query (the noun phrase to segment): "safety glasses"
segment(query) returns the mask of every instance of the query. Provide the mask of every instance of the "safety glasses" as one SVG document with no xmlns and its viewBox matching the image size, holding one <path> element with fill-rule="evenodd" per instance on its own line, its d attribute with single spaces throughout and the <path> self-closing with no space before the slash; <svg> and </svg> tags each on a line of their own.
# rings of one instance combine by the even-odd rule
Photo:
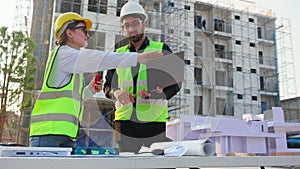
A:
<svg viewBox="0 0 300 169">
<path fill-rule="evenodd" d="M 72 30 L 78 29 L 82 29 L 82 30 L 87 36 L 88 31 L 87 33 L 87 29 L 86 26 L 77 26 L 79 27 L 68 28 Z"/>
<path fill-rule="evenodd" d="M 143 22 L 144 21 L 136 21 L 138 20 L 134 21 L 133 22 L 129 24 L 129 23 L 122 24 L 121 27 L 125 30 L 127 30 L 131 27 L 135 29 L 139 27 Z"/>
</svg>

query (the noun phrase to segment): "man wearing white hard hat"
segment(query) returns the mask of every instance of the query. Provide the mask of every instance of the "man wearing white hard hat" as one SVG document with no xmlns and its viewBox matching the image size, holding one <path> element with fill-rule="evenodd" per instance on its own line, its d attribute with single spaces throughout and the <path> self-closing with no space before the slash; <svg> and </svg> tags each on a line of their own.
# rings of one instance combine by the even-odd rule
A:
<svg viewBox="0 0 300 169">
<path fill-rule="evenodd" d="M 147 87 L 147 69 L 145 64 L 138 64 L 129 68 L 119 68 L 107 71 L 106 81 L 104 85 L 104 90 L 107 97 L 116 99 L 115 108 L 116 106 L 115 117 L 115 128 L 117 132 L 117 141 L 121 152 L 131 152 L 138 153 L 142 145 L 143 146 L 149 146 L 154 142 L 165 141 L 169 141 L 165 135 L 166 127 L 166 123 L 168 119 L 168 100 L 176 94 L 181 89 L 179 84 L 172 85 L 164 88 L 157 86 L 155 90 L 148 92 Z M 165 44 L 161 42 L 156 42 L 151 40 L 145 35 L 146 23 L 148 16 L 142 6 L 138 3 L 133 1 L 129 1 L 121 8 L 120 16 L 121 26 L 127 37 L 130 42 L 129 44 L 116 49 L 116 52 L 136 52 L 140 53 L 150 51 L 160 51 L 165 54 L 172 53 L 171 49 Z"/>
<path fill-rule="evenodd" d="M 138 63 L 143 63 L 152 58 L 160 57 L 163 54 L 156 52 L 148 53 L 145 55 L 134 53 L 119 54 L 114 52 L 108 52 L 84 49 L 88 44 L 88 40 L 89 36 L 87 31 L 92 28 L 92 23 L 90 19 L 84 18 L 78 14 L 73 12 L 68 12 L 59 16 L 55 22 L 54 29 L 54 34 L 57 41 L 57 46 L 53 49 L 48 58 L 44 75 L 44 79 L 41 92 L 35 104 L 31 115 L 30 134 L 30 146 L 37 147 L 73 147 L 78 134 L 79 126 L 83 111 L 83 101 L 86 95 L 91 95 L 98 92 L 102 89 L 103 80 L 100 80 L 98 84 L 95 84 L 93 79 L 84 90 L 83 73 L 96 72 L 119 67 L 127 67 L 134 66 Z"/>
</svg>

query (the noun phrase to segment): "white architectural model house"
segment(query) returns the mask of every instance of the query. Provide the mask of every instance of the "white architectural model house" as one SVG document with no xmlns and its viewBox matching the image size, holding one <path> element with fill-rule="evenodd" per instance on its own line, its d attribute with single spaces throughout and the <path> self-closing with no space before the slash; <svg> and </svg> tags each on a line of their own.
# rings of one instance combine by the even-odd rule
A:
<svg viewBox="0 0 300 169">
<path fill-rule="evenodd" d="M 193 116 L 182 116 L 178 119 L 167 124 L 167 137 L 177 141 L 184 140 L 190 140 L 205 139 L 214 141 L 216 148 L 216 156 L 237 155 L 276 155 L 287 154 L 291 155 L 300 154 L 300 149 L 288 149 L 286 133 L 293 131 L 300 131 L 300 123 L 285 123 L 284 121 L 283 110 L 279 107 L 273 107 L 271 111 L 266 111 L 265 114 L 257 115 L 244 115 L 244 120 L 242 120 L 230 117 L 215 117 Z"/>
</svg>

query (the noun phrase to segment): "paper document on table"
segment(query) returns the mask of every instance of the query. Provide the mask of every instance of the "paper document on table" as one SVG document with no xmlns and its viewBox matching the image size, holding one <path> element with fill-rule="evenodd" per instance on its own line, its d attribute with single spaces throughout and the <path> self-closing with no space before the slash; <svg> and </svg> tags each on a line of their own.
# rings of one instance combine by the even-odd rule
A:
<svg viewBox="0 0 300 169">
<path fill-rule="evenodd" d="M 184 53 L 182 50 L 181 52 L 173 53 L 166 55 L 163 56 L 159 58 L 151 60 L 146 63 L 147 69 L 147 78 L 148 92 L 150 92 L 158 86 L 163 88 L 183 81 L 184 79 Z"/>
<path fill-rule="evenodd" d="M 152 149 L 164 149 L 166 155 L 170 156 L 174 156 L 179 155 L 177 156 L 188 155 L 192 155 L 207 156 L 211 156 L 215 154 L 215 147 L 214 143 L 210 140 L 182 140 L 182 141 L 162 142 L 158 142 L 154 143 L 149 147 Z"/>
</svg>

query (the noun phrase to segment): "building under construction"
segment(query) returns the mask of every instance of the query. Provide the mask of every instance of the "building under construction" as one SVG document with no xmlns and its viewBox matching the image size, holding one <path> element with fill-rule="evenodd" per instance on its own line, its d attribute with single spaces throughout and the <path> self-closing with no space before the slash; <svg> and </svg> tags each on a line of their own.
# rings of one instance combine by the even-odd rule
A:
<svg viewBox="0 0 300 169">
<path fill-rule="evenodd" d="M 259 114 L 272 107 L 280 105 L 280 96 L 279 91 L 285 91 L 284 99 L 295 95 L 295 74 L 286 72 L 293 70 L 293 57 L 291 47 L 283 44 L 279 45 L 275 42 L 292 37 L 283 35 L 281 31 L 283 23 L 278 25 L 278 20 L 271 11 L 257 8 L 253 2 L 242 0 L 198 0 L 136 0 L 144 7 L 149 17 L 146 31 L 149 38 L 153 40 L 165 42 L 175 52 L 184 51 L 185 76 L 180 92 L 169 101 L 170 109 L 169 115 L 175 118 L 182 114 L 210 116 L 232 116 L 241 119 L 243 114 Z M 90 36 L 88 48 L 108 51 L 112 51 L 118 46 L 126 43 L 126 38 L 120 26 L 119 16 L 121 7 L 128 1 L 124 0 L 33 0 L 33 10 L 31 34 L 36 42 L 37 48 L 35 52 L 39 59 L 38 71 L 42 72 L 49 52 L 53 44 L 52 23 L 62 13 L 72 11 L 80 14 L 84 17 L 90 18 L 93 22 L 93 27 L 89 32 Z M 37 76 L 36 89 L 40 89 L 42 76 L 40 72 Z M 289 24 L 284 23 L 284 28 L 289 28 Z M 280 82 L 289 84 L 279 86 Z"/>
<path fill-rule="evenodd" d="M 185 79 L 180 93 L 170 101 L 170 114 L 175 117 L 181 114 L 194 114 L 214 116 L 219 115 L 235 116 L 239 118 L 246 113 L 258 114 L 274 106 L 278 106 L 280 102 L 279 91 L 279 78 L 278 74 L 280 67 L 293 67 L 277 64 L 276 42 L 276 33 L 279 28 L 276 24 L 276 19 L 271 10 L 264 10 L 257 8 L 253 2 L 239 0 L 221 1 L 167 0 L 160 0 L 154 1 L 142 0 L 138 2 L 143 5 L 149 16 L 147 24 L 147 34 L 150 39 L 167 43 L 174 52 L 184 51 L 185 73 Z M 42 29 L 37 28 L 33 26 L 31 33 L 39 30 L 51 30 L 51 25 L 57 16 L 65 12 L 71 11 L 79 13 L 93 21 L 93 29 L 89 32 L 91 36 L 88 48 L 101 50 L 112 51 L 126 39 L 120 25 L 119 19 L 120 9 L 126 0 L 76 0 L 58 1 L 36 1 L 34 10 L 37 15 L 33 15 L 33 21 L 39 21 L 42 15 L 44 19 L 42 23 L 33 25 L 44 25 Z M 45 62 L 47 54 L 40 52 L 39 57 L 41 62 Z M 51 40 L 51 32 L 43 31 L 42 34 L 47 34 Z M 48 48 L 37 50 L 48 52 Z M 290 81 L 294 75 L 289 73 Z M 288 82 L 282 75 L 283 82 Z M 50 40 L 46 44 L 54 44 Z M 39 38 L 47 39 L 45 35 Z M 53 14 L 53 20 L 49 21 Z M 277 50 L 283 52 L 287 50 Z"/>
</svg>

